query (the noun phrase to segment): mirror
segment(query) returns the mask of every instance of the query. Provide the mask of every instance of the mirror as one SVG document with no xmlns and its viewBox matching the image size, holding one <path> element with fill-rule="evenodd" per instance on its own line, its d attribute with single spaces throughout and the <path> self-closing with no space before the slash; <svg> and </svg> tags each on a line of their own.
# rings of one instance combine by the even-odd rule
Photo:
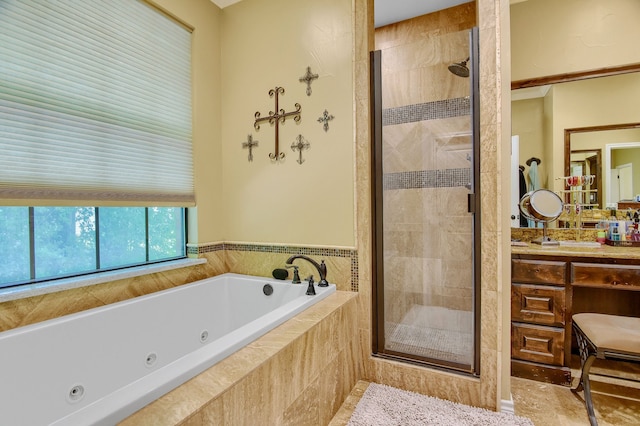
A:
<svg viewBox="0 0 640 426">
<path fill-rule="evenodd" d="M 527 193 L 522 197 L 519 203 L 519 207 L 521 214 L 528 220 L 543 223 L 543 236 L 531 242 L 543 245 L 559 245 L 558 241 L 554 240 L 547 236 L 547 223 L 556 220 L 561 214 L 563 210 L 563 202 L 557 194 L 547 189 L 538 189 Z"/>
<path fill-rule="evenodd" d="M 561 195 L 565 203 L 579 203 L 584 210 L 614 208 L 640 208 L 640 203 L 634 204 L 636 195 L 640 194 L 640 122 L 629 122 L 629 118 L 637 120 L 640 102 L 640 65 L 631 70 L 601 70 L 602 76 L 595 72 L 586 77 L 578 75 L 574 81 L 567 75 L 558 76 L 558 81 L 554 81 L 553 76 L 540 79 L 538 84 L 531 80 L 519 87 L 517 82 L 512 83 L 512 133 L 520 138 L 519 159 L 521 165 L 525 164 L 527 158 L 538 157 L 542 160 L 538 168 L 541 188 L 549 189 Z M 579 187 L 574 188 L 565 181 L 566 176 L 594 176 Z M 623 176 L 623 186 L 617 185 L 618 176 Z M 581 227 L 593 227 L 587 220 Z M 561 220 L 557 226 L 564 226 Z"/>
<path fill-rule="evenodd" d="M 581 177 L 579 184 L 584 192 L 573 194 L 573 203 L 579 202 L 587 208 L 603 208 L 602 203 L 603 194 L 601 189 L 602 187 L 602 170 L 601 149 L 572 149 L 569 147 L 570 151 L 570 155 L 565 157 L 565 162 L 570 161 L 569 168 L 565 172 L 565 176 L 572 177 Z M 568 181 L 565 185 L 569 184 Z"/>
<path fill-rule="evenodd" d="M 618 204 L 625 204 L 636 201 L 636 192 L 640 191 L 640 122 L 614 125 L 589 127 L 565 130 L 565 160 L 564 164 L 565 176 L 575 176 L 579 173 L 591 173 L 595 175 L 594 186 L 585 186 L 584 190 L 594 190 L 588 193 L 583 202 L 587 208 L 620 208 Z M 604 164 L 601 160 L 604 152 Z M 639 202 L 636 208 L 640 208 Z"/>
</svg>

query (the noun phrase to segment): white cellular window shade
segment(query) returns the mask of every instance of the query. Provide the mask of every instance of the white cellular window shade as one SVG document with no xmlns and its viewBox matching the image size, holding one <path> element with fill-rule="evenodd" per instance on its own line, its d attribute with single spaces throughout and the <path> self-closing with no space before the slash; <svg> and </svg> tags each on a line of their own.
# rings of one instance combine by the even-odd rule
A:
<svg viewBox="0 0 640 426">
<path fill-rule="evenodd" d="M 187 29 L 143 2 L 136 0 L 1 0 L 0 5 L 0 199 L 48 200 L 50 204 L 91 201 L 96 205 L 103 201 L 133 204 L 190 206 L 194 204 L 192 146 L 191 77 L 191 34 Z"/>
</svg>

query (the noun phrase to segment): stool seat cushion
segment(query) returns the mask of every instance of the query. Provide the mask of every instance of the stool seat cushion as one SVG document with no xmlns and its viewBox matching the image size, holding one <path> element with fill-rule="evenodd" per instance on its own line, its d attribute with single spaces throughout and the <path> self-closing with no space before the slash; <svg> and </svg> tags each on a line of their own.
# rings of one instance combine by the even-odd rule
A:
<svg viewBox="0 0 640 426">
<path fill-rule="evenodd" d="M 572 316 L 574 322 L 582 331 L 589 340 L 598 348 L 598 352 L 613 352 L 630 355 L 640 355 L 640 318 L 594 313 L 579 313 Z"/>
</svg>

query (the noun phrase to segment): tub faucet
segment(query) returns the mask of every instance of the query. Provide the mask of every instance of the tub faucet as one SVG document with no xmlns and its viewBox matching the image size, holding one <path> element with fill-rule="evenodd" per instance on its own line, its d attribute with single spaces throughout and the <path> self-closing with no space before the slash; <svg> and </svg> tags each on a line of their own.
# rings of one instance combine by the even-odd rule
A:
<svg viewBox="0 0 640 426">
<path fill-rule="evenodd" d="M 298 258 L 303 259 L 311 263 L 315 267 L 318 272 L 321 280 L 317 283 L 319 287 L 327 287 L 329 284 L 326 278 L 327 272 L 327 268 L 324 260 L 319 264 L 315 261 L 309 257 L 304 255 L 292 255 L 286 262 L 287 265 L 292 265 L 293 261 Z"/>
</svg>

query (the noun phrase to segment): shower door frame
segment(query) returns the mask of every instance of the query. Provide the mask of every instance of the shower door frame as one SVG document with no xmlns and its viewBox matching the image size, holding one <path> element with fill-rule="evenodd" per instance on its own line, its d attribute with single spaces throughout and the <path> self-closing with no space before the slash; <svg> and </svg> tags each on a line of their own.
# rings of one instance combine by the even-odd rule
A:
<svg viewBox="0 0 640 426">
<path fill-rule="evenodd" d="M 471 365 L 461 364 L 443 360 L 427 358 L 412 354 L 396 352 L 385 349 L 384 284 L 383 209 L 382 125 L 382 79 L 381 70 L 382 52 L 378 50 L 370 52 L 371 124 L 372 143 L 371 158 L 372 170 L 372 253 L 372 356 L 475 376 L 480 376 L 480 332 L 481 302 L 480 297 L 481 273 L 480 256 L 481 252 L 480 165 L 480 122 L 479 75 L 479 42 L 478 27 L 473 27 L 469 33 L 470 45 L 469 59 L 471 88 L 470 92 L 472 147 L 471 191 L 468 195 L 468 212 L 472 214 L 472 259 L 473 271 L 472 276 L 473 332 L 473 360 Z"/>
</svg>

